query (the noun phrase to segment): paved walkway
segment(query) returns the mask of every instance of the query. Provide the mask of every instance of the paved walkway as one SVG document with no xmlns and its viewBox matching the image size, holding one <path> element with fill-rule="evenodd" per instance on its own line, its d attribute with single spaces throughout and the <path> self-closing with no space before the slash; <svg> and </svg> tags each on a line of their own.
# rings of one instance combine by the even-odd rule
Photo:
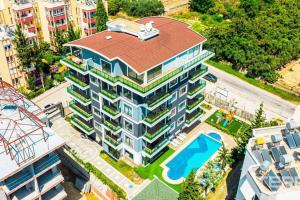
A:
<svg viewBox="0 0 300 200">
<path fill-rule="evenodd" d="M 56 132 L 59 136 L 65 139 L 67 145 L 71 147 L 71 149 L 77 152 L 78 156 L 85 161 L 92 163 L 95 166 L 115 183 L 125 190 L 127 193 L 127 195 L 130 195 L 138 190 L 140 186 L 135 184 L 130 180 L 110 165 L 106 161 L 99 157 L 99 152 L 103 149 L 100 145 L 93 141 L 81 137 L 79 132 L 76 130 L 61 117 L 53 122 L 53 126 L 52 127 Z"/>
</svg>

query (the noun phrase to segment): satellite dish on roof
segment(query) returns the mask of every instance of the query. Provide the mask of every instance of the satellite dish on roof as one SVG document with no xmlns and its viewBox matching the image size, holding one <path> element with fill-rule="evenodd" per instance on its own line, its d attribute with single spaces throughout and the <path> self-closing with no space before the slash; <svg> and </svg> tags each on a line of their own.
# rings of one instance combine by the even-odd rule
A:
<svg viewBox="0 0 300 200">
<path fill-rule="evenodd" d="M 146 26 L 145 27 L 147 32 L 150 32 L 152 29 L 153 28 L 152 23 L 146 23 Z"/>
<path fill-rule="evenodd" d="M 145 25 L 141 25 L 140 27 L 140 31 L 143 32 L 145 32 Z"/>
</svg>

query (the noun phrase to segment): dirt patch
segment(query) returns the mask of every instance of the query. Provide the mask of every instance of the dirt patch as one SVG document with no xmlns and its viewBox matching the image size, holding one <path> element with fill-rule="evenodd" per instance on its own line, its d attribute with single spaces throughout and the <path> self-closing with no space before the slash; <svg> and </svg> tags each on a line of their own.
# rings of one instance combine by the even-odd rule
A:
<svg viewBox="0 0 300 200">
<path fill-rule="evenodd" d="M 275 86 L 280 88 L 294 93 L 298 95 L 300 95 L 300 59 L 296 60 L 295 60 L 287 64 L 279 73 L 282 77 L 275 83 Z"/>
</svg>

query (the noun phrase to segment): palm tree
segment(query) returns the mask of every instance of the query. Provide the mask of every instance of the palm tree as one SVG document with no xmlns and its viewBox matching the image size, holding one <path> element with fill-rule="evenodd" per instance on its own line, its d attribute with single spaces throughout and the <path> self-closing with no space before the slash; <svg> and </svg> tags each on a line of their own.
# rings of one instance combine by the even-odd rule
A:
<svg viewBox="0 0 300 200">
<path fill-rule="evenodd" d="M 222 168 L 224 171 L 225 173 L 225 169 L 227 165 L 232 163 L 233 161 L 230 151 L 226 148 L 223 141 L 222 142 L 222 146 L 218 153 L 217 158 L 220 163 L 221 161 Z"/>
</svg>

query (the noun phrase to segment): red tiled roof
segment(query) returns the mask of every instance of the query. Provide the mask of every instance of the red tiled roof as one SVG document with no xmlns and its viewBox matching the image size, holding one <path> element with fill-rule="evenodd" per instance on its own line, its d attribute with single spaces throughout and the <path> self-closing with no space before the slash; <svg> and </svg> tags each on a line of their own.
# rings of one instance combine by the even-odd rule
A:
<svg viewBox="0 0 300 200">
<path fill-rule="evenodd" d="M 150 21 L 154 22 L 153 26 L 160 31 L 159 35 L 144 41 L 135 36 L 125 33 L 106 31 L 101 32 L 82 39 L 81 39 L 68 43 L 69 46 L 75 45 L 95 51 L 109 59 L 119 58 L 126 63 L 132 68 L 139 73 L 142 73 L 176 55 L 206 40 L 205 38 L 189 28 L 187 24 L 181 22 L 173 19 L 161 17 L 147 17 L 149 18 L 144 18 L 137 21 L 138 23 L 145 24 Z M 104 37 L 111 35 L 112 39 L 108 40 Z"/>
</svg>

